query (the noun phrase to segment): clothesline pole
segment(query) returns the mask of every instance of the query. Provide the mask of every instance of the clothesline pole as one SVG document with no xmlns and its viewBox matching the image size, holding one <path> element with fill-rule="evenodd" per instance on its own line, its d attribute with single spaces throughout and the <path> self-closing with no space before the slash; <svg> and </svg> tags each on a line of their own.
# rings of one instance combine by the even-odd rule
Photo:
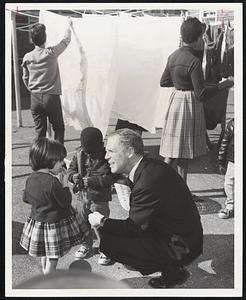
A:
<svg viewBox="0 0 246 300">
<path fill-rule="evenodd" d="M 19 77 L 19 70 L 18 55 L 17 44 L 16 25 L 16 16 L 15 12 L 12 11 L 11 13 L 12 27 L 12 43 L 13 61 L 14 73 L 15 93 L 16 108 L 17 116 L 17 127 L 22 127 L 22 123 L 21 106 L 20 88 Z"/>
</svg>

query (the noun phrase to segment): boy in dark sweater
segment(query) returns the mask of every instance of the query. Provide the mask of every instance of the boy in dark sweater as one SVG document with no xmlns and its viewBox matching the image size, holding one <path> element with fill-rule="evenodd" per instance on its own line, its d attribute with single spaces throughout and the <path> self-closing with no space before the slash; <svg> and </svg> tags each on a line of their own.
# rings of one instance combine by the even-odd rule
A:
<svg viewBox="0 0 246 300">
<path fill-rule="evenodd" d="M 75 207 L 82 220 L 86 222 L 90 228 L 88 221 L 88 214 L 96 211 L 108 217 L 110 213 L 109 207 L 109 203 L 112 199 L 111 190 L 111 186 L 113 182 L 109 165 L 105 158 L 105 152 L 102 133 L 98 128 L 92 127 L 86 127 L 81 133 L 80 137 L 81 145 L 78 149 L 71 162 L 68 171 L 68 180 L 74 184 L 73 190 L 77 197 L 75 201 Z M 84 258 L 91 251 L 93 243 L 92 231 L 91 229 L 89 235 L 75 254 L 76 258 Z M 103 253 L 100 253 L 98 263 L 102 265 L 106 265 L 110 263 L 110 259 L 106 257 Z M 98 231 L 94 228 L 96 235 L 100 239 Z"/>
</svg>

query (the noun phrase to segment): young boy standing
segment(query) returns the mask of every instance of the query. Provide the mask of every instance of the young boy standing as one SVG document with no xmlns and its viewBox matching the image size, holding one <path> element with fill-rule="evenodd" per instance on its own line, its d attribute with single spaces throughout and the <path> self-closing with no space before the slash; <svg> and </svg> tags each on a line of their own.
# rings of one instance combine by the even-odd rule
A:
<svg viewBox="0 0 246 300">
<path fill-rule="evenodd" d="M 45 48 L 46 38 L 46 29 L 45 25 L 39 23 L 34 25 L 31 31 L 31 38 L 36 48 L 24 56 L 22 65 L 23 71 L 23 80 L 26 87 L 31 93 L 31 112 L 35 124 L 36 138 L 38 139 L 46 136 L 47 126 L 47 117 L 52 125 L 54 132 L 54 138 L 63 144 L 64 142 L 64 132 L 65 130 L 60 97 L 61 93 L 61 82 L 58 63 L 58 57 L 66 48 L 70 42 L 71 38 L 71 33 L 70 26 L 72 26 L 72 21 L 68 18 L 68 28 L 63 39 L 56 46 Z"/>
<path fill-rule="evenodd" d="M 109 165 L 105 158 L 105 150 L 103 142 L 103 137 L 101 132 L 98 128 L 92 127 L 88 127 L 81 131 L 80 140 L 81 144 L 73 158 L 68 169 L 68 180 L 74 184 L 73 190 L 77 195 L 75 202 L 76 209 L 83 223 L 87 223 L 89 228 L 88 215 L 92 212 L 99 212 L 108 217 L 110 213 L 109 203 L 112 199 L 111 188 L 113 181 Z M 83 258 L 87 256 L 92 249 L 93 244 L 92 231 L 92 229 L 79 249 L 74 255 L 78 258 Z M 100 253 L 98 263 L 102 265 L 107 265 L 112 261 L 102 253 Z M 96 228 L 94 228 L 96 235 L 100 240 L 100 235 Z"/>
</svg>

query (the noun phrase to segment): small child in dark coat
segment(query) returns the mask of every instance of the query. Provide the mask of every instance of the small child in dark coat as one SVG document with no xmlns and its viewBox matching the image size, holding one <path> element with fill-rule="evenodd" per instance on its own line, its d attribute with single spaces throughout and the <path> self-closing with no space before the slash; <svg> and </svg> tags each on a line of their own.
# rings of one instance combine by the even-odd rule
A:
<svg viewBox="0 0 246 300">
<path fill-rule="evenodd" d="M 223 219 L 227 219 L 228 218 L 233 217 L 234 213 L 234 119 L 230 119 L 226 127 L 225 131 L 220 147 L 218 156 L 219 166 L 219 170 L 221 174 L 225 174 L 224 188 L 226 195 L 225 208 L 219 212 L 219 217 Z"/>
<path fill-rule="evenodd" d="M 81 219 L 87 223 L 90 229 L 90 233 L 75 254 L 76 258 L 83 258 L 88 255 L 92 249 L 93 243 L 93 237 L 89 222 L 88 221 L 88 213 L 97 211 L 108 217 L 110 213 L 109 203 L 112 199 L 111 190 L 111 186 L 113 183 L 110 167 L 105 159 L 105 150 L 103 142 L 103 137 L 101 132 L 98 128 L 92 127 L 88 127 L 81 131 L 80 137 L 81 145 L 78 149 L 71 162 L 68 171 L 68 180 L 74 184 L 73 191 L 76 194 L 75 207 Z M 102 265 L 106 265 L 110 263 L 110 259 L 101 252 L 97 263 Z M 100 238 L 99 232 L 94 228 L 96 234 L 99 240 Z"/>
</svg>

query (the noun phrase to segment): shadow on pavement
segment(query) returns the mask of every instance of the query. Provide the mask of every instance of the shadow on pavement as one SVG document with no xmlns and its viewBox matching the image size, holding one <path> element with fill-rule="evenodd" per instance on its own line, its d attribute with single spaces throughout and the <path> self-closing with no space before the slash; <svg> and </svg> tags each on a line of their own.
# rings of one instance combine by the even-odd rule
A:
<svg viewBox="0 0 246 300">
<path fill-rule="evenodd" d="M 22 254 L 26 255 L 27 253 L 27 251 L 22 248 L 19 243 L 23 228 L 24 224 L 19 222 L 13 221 L 12 222 L 12 255 L 18 255 Z"/>
<path fill-rule="evenodd" d="M 224 191 L 224 189 L 222 188 L 218 188 L 220 189 L 212 189 L 200 190 L 196 190 L 192 189 L 192 192 L 195 193 L 216 193 L 221 192 L 221 195 L 216 195 L 218 194 L 212 195 L 210 195 L 209 196 L 214 198 L 223 197 L 225 196 Z M 206 196 L 204 197 L 208 197 L 208 195 Z"/>
<path fill-rule="evenodd" d="M 84 271 L 91 272 L 92 270 L 92 268 L 90 264 L 86 261 L 82 259 L 80 259 L 73 261 L 69 266 L 69 270 Z"/>
<path fill-rule="evenodd" d="M 217 165 L 218 167 L 217 151 L 215 150 L 211 150 L 206 152 L 206 154 L 196 158 L 192 160 L 190 160 L 188 169 L 188 173 L 193 174 L 219 174 Z"/>
<path fill-rule="evenodd" d="M 12 150 L 20 149 L 25 148 L 30 148 L 31 144 L 26 144 L 15 146 L 13 143 L 12 148 Z"/>
<path fill-rule="evenodd" d="M 229 289 L 234 288 L 234 235 L 213 235 L 209 234 L 204 236 L 204 250 L 202 255 L 195 261 L 191 264 L 185 267 L 190 272 L 190 276 L 184 284 L 175 286 L 173 289 L 184 288 L 190 288 L 194 289 L 205 288 L 211 289 L 218 288 L 227 288 Z M 155 276 L 146 276 L 142 277 L 137 277 L 127 278 L 120 281 L 128 284 L 132 288 L 144 288 L 146 289 L 151 288 L 148 284 L 149 279 Z"/>
<path fill-rule="evenodd" d="M 72 139 L 65 139 L 64 142 L 69 142 L 80 141 L 80 138 L 76 138 Z"/>
<path fill-rule="evenodd" d="M 187 267 L 191 274 L 191 281 L 187 283 L 187 287 L 217 288 L 234 288 L 234 234 L 226 235 L 214 235 L 210 234 L 208 235 L 204 235 L 204 239 L 203 254 L 195 261 L 197 262 Z"/>
<path fill-rule="evenodd" d="M 12 167 L 20 167 L 24 166 L 25 167 L 30 167 L 30 164 L 28 163 L 26 164 L 12 164 Z"/>
</svg>

